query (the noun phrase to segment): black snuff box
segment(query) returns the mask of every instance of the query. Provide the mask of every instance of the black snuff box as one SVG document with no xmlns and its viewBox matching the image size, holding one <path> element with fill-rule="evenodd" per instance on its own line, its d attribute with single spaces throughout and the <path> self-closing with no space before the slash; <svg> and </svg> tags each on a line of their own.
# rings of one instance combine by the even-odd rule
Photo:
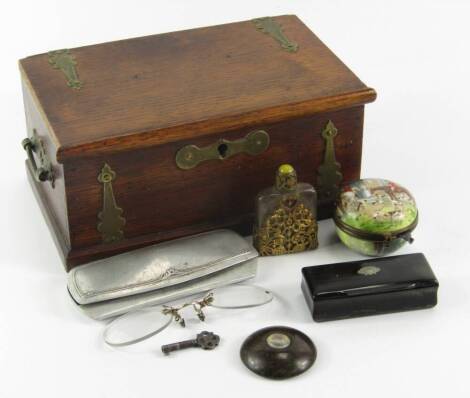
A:
<svg viewBox="0 0 470 398">
<path fill-rule="evenodd" d="M 306 267 L 302 269 L 302 290 L 314 320 L 319 322 L 371 315 L 429 308 L 434 307 L 437 303 L 437 292 L 439 284 L 428 262 L 423 254 L 419 253 L 357 261 Z"/>
</svg>

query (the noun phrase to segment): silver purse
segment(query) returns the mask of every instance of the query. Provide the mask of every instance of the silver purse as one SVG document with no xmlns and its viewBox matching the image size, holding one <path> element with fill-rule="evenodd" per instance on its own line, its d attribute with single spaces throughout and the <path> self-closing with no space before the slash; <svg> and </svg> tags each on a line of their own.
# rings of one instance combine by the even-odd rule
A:
<svg viewBox="0 0 470 398">
<path fill-rule="evenodd" d="M 251 278 L 255 276 L 257 267 L 256 258 L 258 254 L 251 244 L 235 232 L 228 230 L 218 230 L 158 244 L 89 263 L 72 269 L 68 276 L 68 290 L 75 303 L 91 318 L 101 320 L 120 315 L 147 306 L 160 304 Z"/>
</svg>

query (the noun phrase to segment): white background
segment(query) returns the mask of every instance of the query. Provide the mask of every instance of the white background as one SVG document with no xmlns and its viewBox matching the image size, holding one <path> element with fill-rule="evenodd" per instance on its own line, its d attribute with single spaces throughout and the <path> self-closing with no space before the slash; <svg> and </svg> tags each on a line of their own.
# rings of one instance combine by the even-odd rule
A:
<svg viewBox="0 0 470 398">
<path fill-rule="evenodd" d="M 470 235 L 464 225 L 469 223 L 469 75 L 470 3 L 466 1 L 231 1 L 69 1 L 33 0 L 2 3 L 0 38 L 1 193 L 0 198 L 0 397 L 163 397 L 180 396 L 233 397 L 247 396 L 378 397 L 468 397 L 470 393 L 469 373 L 470 335 Z M 304 266 L 360 258 L 337 243 L 329 220 L 321 223 L 321 248 L 314 252 L 285 257 L 261 259 L 256 283 L 276 291 L 277 299 L 268 306 L 249 311 L 225 312 L 212 309 L 206 326 L 191 321 L 185 331 L 174 325 L 160 336 L 133 348 L 117 350 L 105 346 L 101 340 L 102 324 L 86 318 L 72 306 L 66 292 L 66 273 L 26 180 L 20 143 L 26 134 L 17 60 L 25 56 L 62 48 L 286 13 L 296 13 L 363 81 L 378 91 L 378 101 L 366 107 L 362 176 L 388 178 L 409 188 L 415 195 L 421 215 L 414 245 L 402 252 L 424 251 L 441 283 L 436 309 L 319 324 L 312 321 L 300 291 L 300 268 Z M 239 347 L 247 335 L 261 327 L 277 324 L 295 327 L 310 335 L 318 347 L 318 360 L 311 370 L 298 378 L 280 382 L 268 381 L 248 372 L 239 360 Z M 161 344 L 193 336 L 204 327 L 222 335 L 222 343 L 216 351 L 188 350 L 166 358 L 158 351 Z"/>
</svg>

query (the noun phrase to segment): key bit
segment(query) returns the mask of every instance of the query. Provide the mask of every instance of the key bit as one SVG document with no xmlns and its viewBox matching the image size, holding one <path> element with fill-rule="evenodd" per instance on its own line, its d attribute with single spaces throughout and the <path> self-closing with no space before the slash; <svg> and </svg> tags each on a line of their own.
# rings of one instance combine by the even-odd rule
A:
<svg viewBox="0 0 470 398">
<path fill-rule="evenodd" d="M 204 331 L 197 335 L 195 339 L 164 345 L 161 347 L 163 354 L 168 355 L 174 351 L 192 347 L 197 347 L 201 348 L 205 350 L 211 350 L 217 347 L 220 341 L 220 337 L 212 332 Z"/>
</svg>

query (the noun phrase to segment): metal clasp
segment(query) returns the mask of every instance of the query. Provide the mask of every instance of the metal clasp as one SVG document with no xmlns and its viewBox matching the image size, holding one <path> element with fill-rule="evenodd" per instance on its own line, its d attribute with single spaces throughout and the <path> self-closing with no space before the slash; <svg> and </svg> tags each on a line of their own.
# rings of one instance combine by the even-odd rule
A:
<svg viewBox="0 0 470 398">
<path fill-rule="evenodd" d="M 295 53 L 298 49 L 298 44 L 290 40 L 284 33 L 280 24 L 271 17 L 264 17 L 252 20 L 258 30 L 270 36 L 280 44 L 282 49 L 286 50 L 288 52 Z"/>
<path fill-rule="evenodd" d="M 42 182 L 49 181 L 54 189 L 55 183 L 55 179 L 51 163 L 46 153 L 42 140 L 38 136 L 36 130 L 33 130 L 33 135 L 31 138 L 27 138 L 22 141 L 22 148 L 26 151 L 28 158 L 34 177 L 37 182 Z M 38 155 L 39 161 L 39 167 L 34 156 L 34 152 Z"/>
</svg>

